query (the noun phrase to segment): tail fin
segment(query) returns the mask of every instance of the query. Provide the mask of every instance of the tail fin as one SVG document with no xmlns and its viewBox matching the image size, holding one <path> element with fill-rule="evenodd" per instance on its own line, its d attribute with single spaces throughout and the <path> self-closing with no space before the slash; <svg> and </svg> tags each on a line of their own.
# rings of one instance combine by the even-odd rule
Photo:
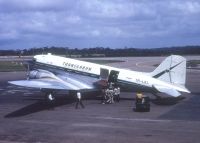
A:
<svg viewBox="0 0 200 143">
<path fill-rule="evenodd" d="M 152 77 L 160 79 L 160 80 L 175 84 L 180 85 L 185 85 L 186 77 L 186 59 L 184 57 L 176 55 L 172 55 L 168 57 L 151 73 L 150 73 Z"/>
</svg>

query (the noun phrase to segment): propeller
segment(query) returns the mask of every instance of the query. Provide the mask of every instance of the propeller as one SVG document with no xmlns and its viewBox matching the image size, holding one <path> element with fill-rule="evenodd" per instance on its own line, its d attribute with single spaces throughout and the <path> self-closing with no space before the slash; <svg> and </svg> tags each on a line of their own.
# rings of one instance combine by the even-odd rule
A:
<svg viewBox="0 0 200 143">
<path fill-rule="evenodd" d="M 27 78 L 27 80 L 29 80 L 30 70 L 30 66 L 31 65 L 27 64 L 27 72 L 26 70 L 27 74 L 26 72 Z"/>
<path fill-rule="evenodd" d="M 27 80 L 29 80 L 30 73 L 31 67 L 32 63 L 33 65 L 32 61 L 27 61 L 23 63 L 24 67 L 25 65 L 26 71 Z"/>
</svg>

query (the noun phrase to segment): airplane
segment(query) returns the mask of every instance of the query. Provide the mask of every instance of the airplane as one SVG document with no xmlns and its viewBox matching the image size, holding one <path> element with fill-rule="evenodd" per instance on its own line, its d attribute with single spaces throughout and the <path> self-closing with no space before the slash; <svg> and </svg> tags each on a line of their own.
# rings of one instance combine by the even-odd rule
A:
<svg viewBox="0 0 200 143">
<path fill-rule="evenodd" d="M 29 72 L 28 72 L 26 80 L 8 81 L 9 83 L 14 85 L 32 88 L 39 88 L 43 92 L 44 92 L 48 101 L 52 101 L 55 100 L 56 94 L 60 90 L 76 92 L 94 92 L 107 88 L 108 83 L 114 83 L 123 90 L 138 92 L 149 92 L 155 95 L 159 93 L 163 93 L 173 97 L 177 97 L 181 95 L 181 92 L 190 93 L 190 91 L 185 87 L 186 77 L 186 60 L 184 57 L 177 55 L 172 55 L 168 57 L 152 72 L 143 72 L 133 71 L 128 69 L 124 69 L 103 65 L 78 60 L 54 55 L 49 53 L 44 55 L 38 55 L 34 56 L 32 61 L 29 63 L 28 68 Z"/>
</svg>

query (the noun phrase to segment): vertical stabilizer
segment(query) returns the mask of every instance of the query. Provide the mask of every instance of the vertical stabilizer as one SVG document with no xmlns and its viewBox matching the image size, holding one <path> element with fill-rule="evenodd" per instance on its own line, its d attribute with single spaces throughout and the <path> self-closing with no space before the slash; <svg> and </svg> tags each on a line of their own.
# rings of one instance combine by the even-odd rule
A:
<svg viewBox="0 0 200 143">
<path fill-rule="evenodd" d="M 151 75 L 152 77 L 160 79 L 160 80 L 175 84 L 181 85 L 185 85 L 186 77 L 186 59 L 184 57 L 176 55 L 173 55 L 168 57 L 151 73 Z"/>
</svg>

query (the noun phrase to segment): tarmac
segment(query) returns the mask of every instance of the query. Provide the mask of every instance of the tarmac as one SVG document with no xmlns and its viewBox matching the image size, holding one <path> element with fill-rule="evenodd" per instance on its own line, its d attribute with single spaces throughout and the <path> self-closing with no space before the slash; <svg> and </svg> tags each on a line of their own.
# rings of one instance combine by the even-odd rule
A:
<svg viewBox="0 0 200 143">
<path fill-rule="evenodd" d="M 186 87 L 193 93 L 189 94 L 183 94 L 182 97 L 177 99 L 165 97 L 165 100 L 157 102 L 151 94 L 145 93 L 147 95 L 151 97 L 151 112 L 133 112 L 135 101 L 135 93 L 121 92 L 121 99 L 119 103 L 109 104 L 102 105 L 99 97 L 84 97 L 83 102 L 85 109 L 75 109 L 75 98 L 67 96 L 64 99 L 63 97 L 53 104 L 49 104 L 44 101 L 44 97 L 40 90 L 13 86 L 6 83 L 10 80 L 26 79 L 26 72 L 4 72 L 0 73 L 0 143 L 16 143 L 20 142 L 47 143 L 64 143 L 68 142 L 73 143 L 81 142 L 82 143 L 89 142 L 98 143 L 102 142 L 107 143 L 135 142 L 140 143 L 155 143 L 159 142 L 166 143 L 199 143 L 200 139 L 200 76 L 200 70 L 187 69 L 187 82 Z M 111 58 L 114 59 L 123 60 L 126 62 L 115 63 L 109 64 L 112 66 L 131 69 L 145 72 L 149 72 L 156 68 L 153 65 L 160 63 L 165 57 L 133 57 L 131 58 Z M 200 57 L 185 57 L 188 59 L 200 59 Z"/>
</svg>

